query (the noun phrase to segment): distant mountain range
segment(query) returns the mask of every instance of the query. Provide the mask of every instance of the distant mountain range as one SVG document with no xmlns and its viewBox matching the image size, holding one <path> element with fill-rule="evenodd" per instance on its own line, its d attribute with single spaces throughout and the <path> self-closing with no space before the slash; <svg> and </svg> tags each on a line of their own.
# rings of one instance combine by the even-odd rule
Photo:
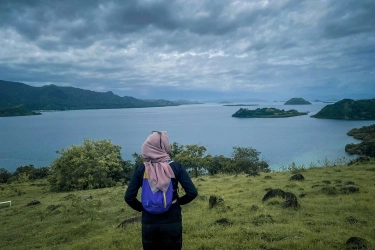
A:
<svg viewBox="0 0 375 250">
<path fill-rule="evenodd" d="M 98 92 L 72 87 L 64 87 L 53 85 L 48 85 L 40 87 L 34 87 L 23 83 L 0 80 L 0 108 L 12 108 L 16 107 L 28 110 L 67 110 L 90 109 L 106 109 L 129 108 L 159 107 L 170 106 L 176 106 L 184 104 L 195 104 L 198 102 L 192 102 L 184 100 L 170 101 L 161 99 L 155 100 L 143 100 L 128 96 L 121 97 L 110 91 L 108 92 Z"/>
</svg>

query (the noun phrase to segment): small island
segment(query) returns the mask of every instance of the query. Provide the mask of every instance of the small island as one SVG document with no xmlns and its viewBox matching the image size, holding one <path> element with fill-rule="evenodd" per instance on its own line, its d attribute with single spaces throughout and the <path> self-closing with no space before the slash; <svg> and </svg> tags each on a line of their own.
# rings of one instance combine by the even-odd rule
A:
<svg viewBox="0 0 375 250">
<path fill-rule="evenodd" d="M 257 104 L 228 104 L 226 105 L 222 105 L 225 106 L 260 106 Z"/>
<path fill-rule="evenodd" d="M 11 107 L 7 108 L 4 108 L 0 109 L 0 117 L 4 117 L 21 116 L 40 115 L 42 113 L 29 110 L 23 108 L 15 107 Z"/>
<path fill-rule="evenodd" d="M 299 111 L 293 109 L 287 111 L 274 108 L 259 108 L 254 110 L 250 110 L 246 108 L 242 108 L 232 115 L 232 117 L 243 118 L 282 118 L 298 116 L 302 115 L 306 115 L 309 113 L 307 112 L 297 112 Z"/>
<path fill-rule="evenodd" d="M 284 103 L 284 105 L 310 105 L 311 103 L 302 98 L 291 98 L 291 99 Z"/>
<path fill-rule="evenodd" d="M 333 104 L 328 105 L 323 108 L 317 113 L 310 117 L 317 118 L 330 119 L 353 120 L 375 120 L 375 99 L 368 99 L 355 101 L 351 99 L 344 99 L 340 101 Z"/>
</svg>

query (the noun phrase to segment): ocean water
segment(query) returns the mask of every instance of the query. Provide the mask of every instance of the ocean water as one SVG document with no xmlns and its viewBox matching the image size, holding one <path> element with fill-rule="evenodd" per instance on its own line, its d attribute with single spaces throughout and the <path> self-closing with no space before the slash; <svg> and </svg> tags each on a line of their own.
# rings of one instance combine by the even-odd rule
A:
<svg viewBox="0 0 375 250">
<path fill-rule="evenodd" d="M 194 144 L 205 146 L 207 154 L 216 155 L 222 154 L 229 157 L 232 153 L 234 146 L 243 147 L 251 147 L 261 152 L 260 157 L 268 162 L 272 169 L 277 169 L 294 163 L 307 166 L 312 162 L 317 163 L 326 160 L 332 161 L 341 157 L 352 158 L 344 150 L 346 144 L 359 142 L 345 134 L 352 128 L 372 125 L 375 121 L 347 121 L 311 118 L 310 116 L 317 112 L 327 104 L 315 103 L 308 105 L 287 106 L 276 103 L 258 103 L 260 106 L 249 106 L 245 108 L 253 109 L 265 107 L 274 107 L 287 110 L 310 111 L 309 115 L 286 118 L 250 118 L 245 119 L 230 117 L 241 107 L 216 104 L 185 105 L 174 107 L 127 109 L 95 110 L 83 110 L 56 112 L 44 112 L 41 116 L 11 117 L 0 118 L 0 167 L 13 172 L 19 166 L 32 164 L 37 167 L 48 166 L 56 158 L 60 156 L 55 152 L 72 145 L 82 145 L 84 138 L 99 140 L 110 139 L 114 144 L 122 146 L 122 158 L 133 161 L 132 154 L 140 152 L 143 143 L 152 130 L 167 130 L 171 143 L 176 142 L 183 145 Z"/>
</svg>

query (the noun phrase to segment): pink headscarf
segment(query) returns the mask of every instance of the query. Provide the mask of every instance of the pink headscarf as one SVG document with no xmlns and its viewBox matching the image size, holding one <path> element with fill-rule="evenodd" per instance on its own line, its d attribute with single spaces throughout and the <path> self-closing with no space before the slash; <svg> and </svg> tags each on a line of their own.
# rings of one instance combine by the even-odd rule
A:
<svg viewBox="0 0 375 250">
<path fill-rule="evenodd" d="M 153 194 L 159 190 L 166 192 L 170 183 L 171 179 L 175 177 L 174 173 L 172 169 L 169 164 L 170 157 L 169 154 L 171 149 L 167 133 L 164 131 L 159 132 L 154 132 L 147 138 L 142 147 L 142 156 L 144 160 L 145 170 L 148 176 L 148 180 Z"/>
</svg>

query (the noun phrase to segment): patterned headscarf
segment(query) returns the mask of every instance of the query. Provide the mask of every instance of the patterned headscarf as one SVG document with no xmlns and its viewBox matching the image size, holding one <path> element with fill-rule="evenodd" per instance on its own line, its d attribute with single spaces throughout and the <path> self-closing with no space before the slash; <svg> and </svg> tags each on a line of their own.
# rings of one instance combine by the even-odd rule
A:
<svg viewBox="0 0 375 250">
<path fill-rule="evenodd" d="M 172 169 L 169 164 L 170 158 L 169 154 L 171 149 L 167 133 L 164 131 L 157 131 L 148 136 L 142 147 L 142 157 L 143 157 L 147 175 L 150 186 L 153 193 L 157 192 L 159 190 L 166 192 L 170 183 L 171 179 L 175 177 L 174 173 Z"/>
</svg>

